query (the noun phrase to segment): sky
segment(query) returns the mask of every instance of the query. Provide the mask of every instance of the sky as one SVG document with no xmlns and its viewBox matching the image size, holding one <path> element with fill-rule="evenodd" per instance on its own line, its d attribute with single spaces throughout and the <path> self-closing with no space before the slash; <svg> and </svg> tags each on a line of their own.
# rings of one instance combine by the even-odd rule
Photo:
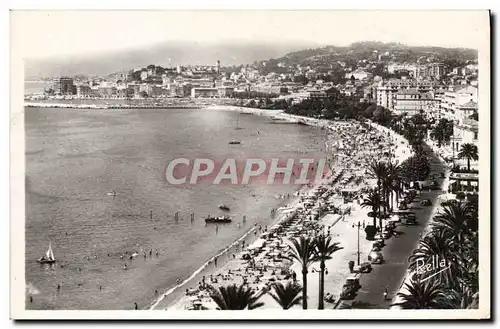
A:
<svg viewBox="0 0 500 329">
<path fill-rule="evenodd" d="M 244 42 L 248 40 L 271 41 L 271 42 L 306 41 L 326 45 L 345 46 L 357 41 L 368 41 L 399 42 L 409 45 L 426 45 L 452 47 L 480 48 L 480 44 L 489 40 L 488 29 L 488 13 L 484 11 L 169 11 L 11 11 L 11 45 L 25 58 L 48 58 L 60 55 L 87 54 L 144 47 L 169 40 L 212 43 L 234 40 Z"/>
</svg>

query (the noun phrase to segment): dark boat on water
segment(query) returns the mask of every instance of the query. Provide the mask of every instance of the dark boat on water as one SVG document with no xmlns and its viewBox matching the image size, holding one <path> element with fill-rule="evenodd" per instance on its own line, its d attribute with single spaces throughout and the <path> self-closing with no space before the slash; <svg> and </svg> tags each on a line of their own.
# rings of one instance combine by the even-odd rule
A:
<svg viewBox="0 0 500 329">
<path fill-rule="evenodd" d="M 239 141 L 232 140 L 234 141 L 230 141 L 229 144 L 232 145 L 236 145 L 241 144 L 241 142 Z"/>
<path fill-rule="evenodd" d="M 230 209 L 230 207 L 224 204 L 220 204 L 222 205 L 219 205 L 219 209 L 226 211 L 229 211 Z"/>
<path fill-rule="evenodd" d="M 207 223 L 228 223 L 232 222 L 232 221 L 231 217 L 227 216 L 212 217 L 210 216 L 205 219 L 206 224 Z"/>
</svg>

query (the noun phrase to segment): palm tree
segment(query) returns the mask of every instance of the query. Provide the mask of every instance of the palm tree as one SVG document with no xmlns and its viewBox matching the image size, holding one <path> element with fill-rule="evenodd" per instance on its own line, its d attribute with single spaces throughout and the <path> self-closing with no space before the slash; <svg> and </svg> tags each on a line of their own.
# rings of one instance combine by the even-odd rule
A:
<svg viewBox="0 0 500 329">
<path fill-rule="evenodd" d="M 424 237 L 420 242 L 419 246 L 409 258 L 410 265 L 409 269 L 413 271 L 417 271 L 417 276 L 419 275 L 418 270 L 431 263 L 437 259 L 439 261 L 444 260 L 448 269 L 443 271 L 440 267 L 434 270 L 441 271 L 435 279 L 448 286 L 451 286 L 457 282 L 456 280 L 460 275 L 460 265 L 458 259 L 459 256 L 453 246 L 453 242 L 446 231 L 442 230 L 435 230 Z M 426 271 L 425 276 L 429 276 L 432 274 Z"/>
<path fill-rule="evenodd" d="M 377 191 L 371 190 L 368 194 L 367 198 L 365 198 L 361 204 L 362 207 L 371 207 L 373 215 L 373 226 L 376 226 L 376 218 L 380 209 L 381 205 L 382 207 L 383 202 L 380 195 Z"/>
<path fill-rule="evenodd" d="M 290 252 L 289 257 L 297 261 L 301 264 L 302 268 L 302 273 L 303 283 L 302 281 L 303 294 L 302 303 L 303 309 L 307 309 L 307 279 L 308 269 L 311 264 L 315 261 L 315 254 L 314 250 L 315 246 L 314 240 L 302 236 L 298 239 L 291 240 L 292 245 L 290 246 L 292 247 Z"/>
<path fill-rule="evenodd" d="M 431 132 L 430 137 L 438 142 L 438 147 L 440 147 L 444 144 L 448 144 L 452 135 L 453 135 L 453 124 L 452 122 L 447 120 L 448 119 L 441 119 Z"/>
<path fill-rule="evenodd" d="M 301 304 L 302 299 L 302 295 L 299 294 L 302 292 L 302 287 L 295 283 L 289 281 L 286 285 L 278 282 L 273 285 L 274 293 L 269 291 L 269 295 L 284 309 L 289 309 L 295 305 Z"/>
<path fill-rule="evenodd" d="M 250 310 L 258 308 L 265 304 L 256 301 L 263 295 L 261 294 L 257 294 L 250 288 L 248 288 L 243 285 L 238 285 L 234 284 L 225 287 L 221 286 L 217 289 L 212 286 L 208 286 L 209 294 L 212 299 L 217 305 L 219 310 L 241 310 L 248 309 Z"/>
<path fill-rule="evenodd" d="M 377 185 L 378 193 L 381 197 L 383 196 L 382 185 L 382 184 L 385 178 L 386 180 L 387 174 L 387 167 L 385 162 L 381 161 L 377 161 L 375 160 L 370 164 L 369 169 L 371 177 L 372 177 L 377 179 Z M 380 210 L 380 206 L 384 205 L 381 203 L 379 206 L 378 212 L 379 218 L 380 227 L 381 227 L 382 219 L 382 214 Z"/>
<path fill-rule="evenodd" d="M 467 159 L 467 164 L 469 172 L 470 170 L 470 160 L 478 160 L 478 148 L 475 144 L 467 143 L 462 145 L 459 154 L 458 152 L 458 156 L 461 160 L 463 158 Z"/>
<path fill-rule="evenodd" d="M 467 284 L 463 283 L 459 283 L 456 287 L 453 288 L 449 291 L 450 295 L 450 299 L 454 309 L 465 309 L 478 308 L 477 304 L 478 300 L 478 296 L 477 292 L 472 291 Z"/>
<path fill-rule="evenodd" d="M 406 292 L 400 292 L 396 295 L 402 300 L 393 304 L 395 306 L 399 306 L 404 309 L 444 309 L 452 307 L 452 303 L 446 295 L 443 289 L 441 289 L 439 282 L 432 280 L 421 281 L 417 280 L 410 280 L 410 283 L 405 283 L 405 288 Z"/>
<path fill-rule="evenodd" d="M 325 261 L 332 258 L 331 254 L 343 248 L 339 246 L 339 243 L 333 243 L 331 237 L 321 234 L 315 238 L 315 259 L 320 262 L 319 286 L 319 290 L 318 309 L 324 309 L 324 281 L 325 265 Z"/>
<path fill-rule="evenodd" d="M 474 234 L 467 240 L 466 247 L 462 249 L 458 259 L 460 270 L 459 280 L 461 284 L 466 285 L 469 290 L 473 293 L 478 292 L 479 288 L 479 281 L 478 272 L 479 264 L 478 241 L 478 234 Z"/>
<path fill-rule="evenodd" d="M 385 189 L 386 207 L 390 207 L 391 212 L 392 211 L 393 205 L 393 192 L 398 190 L 394 187 L 395 183 L 400 181 L 400 165 L 396 162 L 389 161 L 386 165 L 386 175 L 384 180 L 383 185 Z"/>
<path fill-rule="evenodd" d="M 470 237 L 469 221 L 473 219 L 470 207 L 464 202 L 457 202 L 455 203 L 449 203 L 442 207 L 441 211 L 434 217 L 433 229 L 445 231 L 450 238 L 455 244 L 453 245 L 460 249 L 465 247 L 466 238 Z"/>
</svg>

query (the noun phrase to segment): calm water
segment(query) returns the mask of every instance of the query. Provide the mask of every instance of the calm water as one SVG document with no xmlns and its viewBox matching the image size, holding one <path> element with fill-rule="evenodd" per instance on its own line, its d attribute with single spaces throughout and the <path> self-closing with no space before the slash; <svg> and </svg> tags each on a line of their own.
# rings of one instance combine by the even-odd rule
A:
<svg viewBox="0 0 500 329">
<path fill-rule="evenodd" d="M 255 156 L 284 158 L 302 156 L 304 152 L 319 157 L 324 146 L 324 132 L 313 127 L 291 124 L 279 124 L 267 118 L 224 111 L 190 110 L 88 110 L 27 108 L 25 115 L 26 143 L 26 261 L 27 300 L 32 295 L 33 303 L 26 302 L 28 309 L 132 309 L 134 301 L 144 308 L 156 298 L 154 291 L 162 292 L 175 285 L 177 279 L 185 279 L 211 257 L 240 237 L 255 223 L 270 224 L 269 211 L 279 203 L 275 194 L 291 192 L 292 186 L 242 186 L 200 185 L 181 188 L 169 186 L 163 176 L 170 159 L 203 155 L 214 158 Z M 205 225 L 203 218 L 210 214 L 219 214 L 218 206 L 221 202 L 230 205 L 234 223 L 219 226 L 218 235 L 213 225 Z M 47 249 L 50 241 L 58 262 L 56 266 L 39 265 L 35 262 Z M 132 261 L 119 259 L 124 251 L 137 252 L 141 255 Z M 249 219 L 245 226 L 236 227 L 245 213 Z M 144 259 L 141 252 L 151 250 L 154 256 Z M 243 145 L 227 145 L 233 139 L 241 140 Z M 196 213 L 193 225 L 189 218 L 191 212 Z M 179 222 L 174 221 L 175 211 L 179 211 Z M 105 195 L 114 189 L 117 197 Z M 128 270 L 122 269 L 127 262 Z M 60 291 L 55 288 L 62 283 Z"/>
<path fill-rule="evenodd" d="M 51 83 L 49 82 L 33 82 L 29 81 L 31 82 L 25 82 L 24 85 L 24 94 L 43 93 L 45 89 L 51 87 Z"/>
</svg>

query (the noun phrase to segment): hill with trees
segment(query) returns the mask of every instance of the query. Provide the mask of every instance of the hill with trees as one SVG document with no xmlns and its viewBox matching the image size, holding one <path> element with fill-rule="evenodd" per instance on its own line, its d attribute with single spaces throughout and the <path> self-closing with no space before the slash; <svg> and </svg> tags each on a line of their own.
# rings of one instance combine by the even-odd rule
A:
<svg viewBox="0 0 500 329">
<path fill-rule="evenodd" d="M 265 71 L 282 70 L 286 67 L 309 66 L 320 71 L 326 71 L 343 66 L 356 68 L 361 61 L 378 60 L 378 55 L 388 53 L 386 61 L 405 62 L 417 62 L 428 59 L 434 62 L 442 62 L 448 67 L 455 67 L 463 64 L 469 61 L 477 60 L 478 53 L 476 49 L 460 48 L 450 48 L 430 46 L 409 46 L 398 43 L 386 43 L 373 41 L 355 42 L 347 47 L 331 46 L 327 46 L 315 48 L 310 48 L 292 52 L 278 58 L 272 58 L 268 60 L 260 61 L 253 63 L 259 68 L 265 68 Z"/>
</svg>

